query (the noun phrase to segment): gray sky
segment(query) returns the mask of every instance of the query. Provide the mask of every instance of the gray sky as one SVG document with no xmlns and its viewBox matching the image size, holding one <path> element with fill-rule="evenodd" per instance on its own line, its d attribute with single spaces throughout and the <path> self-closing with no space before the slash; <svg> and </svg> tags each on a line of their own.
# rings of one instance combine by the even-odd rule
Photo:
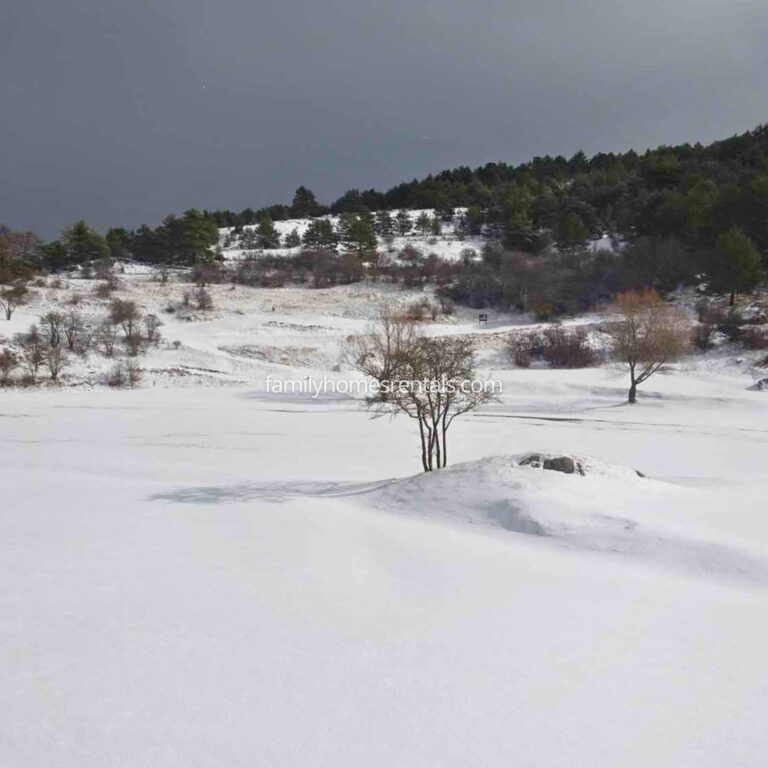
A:
<svg viewBox="0 0 768 768">
<path fill-rule="evenodd" d="M 194 207 L 239 209 L 290 200 L 295 187 L 306 183 L 327 203 L 352 186 L 381 188 L 447 168 L 495 161 L 522 162 L 536 155 L 626 149 L 725 137 L 768 121 L 768 2 L 764 0 L 387 0 L 2 0 L 0 18 L 0 223 L 32 228 L 49 237 L 79 217 L 97 226 L 155 224 L 167 213 Z"/>
</svg>

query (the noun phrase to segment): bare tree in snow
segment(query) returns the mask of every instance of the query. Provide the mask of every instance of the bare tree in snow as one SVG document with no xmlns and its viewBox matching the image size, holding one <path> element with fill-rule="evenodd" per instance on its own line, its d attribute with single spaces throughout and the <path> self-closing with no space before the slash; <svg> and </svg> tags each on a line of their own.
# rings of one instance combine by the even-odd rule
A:
<svg viewBox="0 0 768 768">
<path fill-rule="evenodd" d="M 26 287 L 21 281 L 12 286 L 1 291 L 0 294 L 0 307 L 4 311 L 7 320 L 11 320 L 14 311 L 28 300 L 29 293 Z"/>
<path fill-rule="evenodd" d="M 422 334 L 412 322 L 385 312 L 376 324 L 365 335 L 354 337 L 348 341 L 344 356 L 350 366 L 376 383 L 365 403 L 377 415 L 391 415 L 404 414 L 418 423 L 422 466 L 425 472 L 446 467 L 448 459 L 448 431 L 455 418 L 497 398 L 488 383 L 477 378 L 472 340 L 466 336 L 449 336 L 429 337 Z"/>
<path fill-rule="evenodd" d="M 617 296 L 614 309 L 620 317 L 619 321 L 611 324 L 609 330 L 612 340 L 614 358 L 628 367 L 630 378 L 628 403 L 636 403 L 637 387 L 669 363 L 679 359 L 689 348 L 691 341 L 690 324 L 680 308 L 667 304 L 653 291 L 628 291 Z"/>
</svg>

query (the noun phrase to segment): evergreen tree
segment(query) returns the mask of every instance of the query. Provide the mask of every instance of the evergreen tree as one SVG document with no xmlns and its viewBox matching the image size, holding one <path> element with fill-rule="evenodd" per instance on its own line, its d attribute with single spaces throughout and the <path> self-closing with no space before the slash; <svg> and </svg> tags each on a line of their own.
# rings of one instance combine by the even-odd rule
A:
<svg viewBox="0 0 768 768">
<path fill-rule="evenodd" d="M 345 220 L 345 225 L 343 229 L 342 239 L 346 248 L 354 252 L 360 257 L 361 261 L 371 261 L 376 251 L 377 241 L 373 228 L 369 220 L 363 216 L 353 216 Z"/>
<path fill-rule="evenodd" d="M 431 219 L 429 215 L 424 211 L 417 216 L 416 222 L 416 227 L 423 236 L 429 233 L 431 226 Z"/>
<path fill-rule="evenodd" d="M 213 249 L 218 242 L 218 228 L 215 221 L 197 209 L 187 209 L 181 218 L 170 216 L 165 220 L 157 242 L 159 249 L 158 256 L 162 255 L 163 250 L 167 253 L 169 258 L 159 259 L 166 263 L 172 262 L 188 265 L 209 261 L 213 258 Z"/>
<path fill-rule="evenodd" d="M 332 223 L 329 219 L 314 219 L 306 230 L 302 239 L 302 243 L 306 246 L 312 248 L 330 249 L 335 248 L 338 242 L 338 238 Z"/>
<path fill-rule="evenodd" d="M 571 252 L 583 247 L 590 234 L 586 225 L 578 213 L 571 211 L 561 221 L 557 231 L 558 247 L 565 252 Z"/>
<path fill-rule="evenodd" d="M 391 239 L 394 231 L 394 224 L 391 216 L 389 212 L 385 210 L 376 212 L 374 226 L 374 230 L 377 235 L 386 241 Z"/>
<path fill-rule="evenodd" d="M 485 216 L 481 208 L 476 205 L 470 205 L 467 209 L 462 219 L 462 224 L 467 233 L 476 237 L 481 234 L 483 225 L 485 221 Z"/>
<path fill-rule="evenodd" d="M 295 228 L 285 236 L 285 248 L 295 248 L 301 246 L 301 238 L 297 228 Z"/>
<path fill-rule="evenodd" d="M 69 259 L 69 255 L 67 249 L 60 240 L 55 240 L 44 244 L 41 248 L 41 262 L 44 267 L 53 271 L 57 271 L 73 264 Z"/>
<path fill-rule="evenodd" d="M 109 254 L 112 259 L 125 259 L 130 258 L 131 254 L 129 246 L 130 240 L 130 236 L 128 232 L 125 228 L 110 228 L 107 233 L 105 238 L 109 249 Z"/>
<path fill-rule="evenodd" d="M 730 292 L 730 305 L 734 306 L 736 293 L 745 293 L 755 289 L 763 279 L 762 260 L 751 239 L 735 226 L 718 236 L 710 270 L 711 286 L 714 290 Z"/>
<path fill-rule="evenodd" d="M 410 217 L 407 210 L 401 208 L 396 215 L 396 224 L 398 232 L 401 236 L 406 236 L 411 231 L 412 225 Z"/>
<path fill-rule="evenodd" d="M 258 247 L 264 249 L 274 249 L 280 247 L 280 236 L 273 223 L 269 217 L 263 216 L 259 219 L 256 229 L 256 235 Z"/>
<path fill-rule="evenodd" d="M 304 186 L 300 186 L 295 192 L 292 203 L 290 207 L 290 218 L 311 218 L 320 215 L 321 211 L 321 206 L 319 205 L 313 192 Z"/>
<path fill-rule="evenodd" d="M 101 234 L 87 225 L 85 221 L 80 220 L 63 232 L 61 240 L 67 255 L 67 263 L 72 264 L 80 264 L 104 258 L 109 255 L 109 248 L 105 239 Z"/>
</svg>

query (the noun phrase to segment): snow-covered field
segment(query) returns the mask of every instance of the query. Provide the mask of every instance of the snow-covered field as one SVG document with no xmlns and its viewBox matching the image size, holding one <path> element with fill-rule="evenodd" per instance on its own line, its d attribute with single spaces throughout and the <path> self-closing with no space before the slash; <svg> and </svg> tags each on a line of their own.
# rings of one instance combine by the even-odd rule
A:
<svg viewBox="0 0 768 768">
<path fill-rule="evenodd" d="M 143 358 L 144 382 L 134 391 L 89 387 L 86 369 L 72 368 L 67 387 L 0 391 L 0 766 L 10 768 L 382 766 L 496 767 L 763 768 L 768 762 L 768 510 L 768 393 L 752 391 L 747 370 L 722 353 L 712 364 L 689 362 L 646 383 L 637 406 L 624 406 L 625 381 L 609 368 L 576 371 L 510 370 L 501 353 L 502 334 L 522 318 L 492 316 L 482 329 L 469 311 L 430 326 L 430 333 L 477 332 L 487 372 L 505 384 L 501 401 L 455 422 L 451 468 L 421 476 L 412 423 L 370 419 L 354 400 L 342 396 L 276 395 L 266 391 L 266 377 L 339 376 L 339 343 L 365 326 L 382 302 L 414 298 L 399 291 L 360 284 L 324 291 L 214 287 L 215 311 L 193 319 L 164 314 L 166 345 Z M 520 466 L 515 457 L 533 449 L 584 456 L 593 471 L 582 477 Z M 147 310 L 161 310 L 180 286 L 133 282 L 124 290 Z M 51 297 L 43 294 L 0 328 L 0 334 L 24 329 Z"/>
</svg>

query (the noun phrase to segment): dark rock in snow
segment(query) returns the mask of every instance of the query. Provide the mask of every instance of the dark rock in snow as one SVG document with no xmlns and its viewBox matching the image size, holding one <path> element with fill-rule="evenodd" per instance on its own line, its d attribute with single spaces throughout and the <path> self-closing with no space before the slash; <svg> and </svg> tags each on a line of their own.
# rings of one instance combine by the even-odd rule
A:
<svg viewBox="0 0 768 768">
<path fill-rule="evenodd" d="M 577 467 L 577 465 L 573 458 L 566 456 L 558 457 L 544 459 L 543 468 L 568 474 L 575 474 Z"/>
<path fill-rule="evenodd" d="M 570 456 L 549 456 L 538 453 L 530 453 L 520 461 L 520 466 L 529 466 L 548 470 L 561 472 L 567 474 L 576 474 L 585 475 L 584 467 L 579 461 Z"/>
<path fill-rule="evenodd" d="M 768 391 L 768 378 L 759 379 L 755 384 L 753 388 L 758 391 Z"/>
</svg>

